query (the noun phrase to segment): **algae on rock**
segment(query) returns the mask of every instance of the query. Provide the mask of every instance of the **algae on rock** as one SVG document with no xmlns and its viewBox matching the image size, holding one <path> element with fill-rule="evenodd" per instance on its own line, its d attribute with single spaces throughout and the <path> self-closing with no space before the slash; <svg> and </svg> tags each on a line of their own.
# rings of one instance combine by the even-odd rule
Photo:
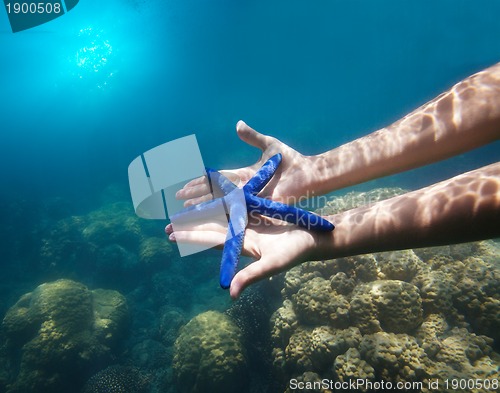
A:
<svg viewBox="0 0 500 393">
<path fill-rule="evenodd" d="M 82 284 L 74 281 L 64 279 L 39 285 L 35 290 L 22 296 L 16 304 L 9 309 L 2 323 L 1 334 L 5 339 L 0 356 L 0 363 L 8 366 L 8 376 L 4 379 L 2 388 L 8 393 L 32 391 L 37 393 L 58 391 L 74 385 L 74 380 L 78 381 L 88 376 L 96 364 L 104 364 L 111 361 L 118 339 L 126 332 L 128 317 L 128 310 L 125 298 L 116 291 L 106 290 L 98 290 L 92 291 Z"/>
<path fill-rule="evenodd" d="M 177 385 L 181 391 L 190 393 L 211 391 L 223 393 L 244 392 L 246 387 L 247 377 L 247 362 L 244 347 L 242 343 L 242 333 L 238 327 L 227 315 L 214 311 L 207 311 L 195 317 L 182 328 L 174 346 L 173 370 Z"/>
</svg>

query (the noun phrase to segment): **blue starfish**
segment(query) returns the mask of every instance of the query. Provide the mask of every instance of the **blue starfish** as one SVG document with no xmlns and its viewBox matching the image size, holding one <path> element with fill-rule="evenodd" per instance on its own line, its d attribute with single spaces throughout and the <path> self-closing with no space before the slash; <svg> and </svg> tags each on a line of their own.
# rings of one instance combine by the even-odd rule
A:
<svg viewBox="0 0 500 393">
<path fill-rule="evenodd" d="M 217 171 L 207 168 L 206 170 L 212 194 L 221 197 L 186 208 L 171 217 L 171 221 L 180 220 L 194 220 L 213 215 L 222 207 L 229 217 L 228 231 L 224 245 L 220 270 L 220 284 L 222 288 L 228 289 L 235 274 L 243 244 L 245 229 L 248 223 L 248 216 L 254 213 L 283 220 L 311 230 L 330 231 L 334 230 L 334 225 L 320 216 L 305 210 L 267 199 L 262 198 L 257 196 L 274 175 L 282 160 L 281 154 L 276 154 L 268 160 L 246 184 L 240 189 L 224 176 Z"/>
</svg>

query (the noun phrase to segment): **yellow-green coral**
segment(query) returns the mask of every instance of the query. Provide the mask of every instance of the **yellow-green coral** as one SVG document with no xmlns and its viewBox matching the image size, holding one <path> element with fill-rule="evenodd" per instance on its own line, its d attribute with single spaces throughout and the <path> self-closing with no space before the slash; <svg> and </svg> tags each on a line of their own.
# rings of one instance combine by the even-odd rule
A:
<svg viewBox="0 0 500 393">
<path fill-rule="evenodd" d="M 413 285 L 404 281 L 394 280 L 380 280 L 369 283 L 360 285 L 355 289 L 351 303 L 351 316 L 356 325 L 365 333 L 380 331 L 379 327 L 385 331 L 398 333 L 403 332 L 410 332 L 419 326 L 423 318 L 422 303 L 418 289 Z"/>
<path fill-rule="evenodd" d="M 2 329 L 11 340 L 19 341 L 19 332 L 27 340 L 33 337 L 26 337 L 23 332 L 28 331 L 34 334 L 40 328 L 40 324 L 49 323 L 53 326 L 52 331 L 64 336 L 90 327 L 92 316 L 92 302 L 91 293 L 84 285 L 68 280 L 59 280 L 54 282 L 40 285 L 33 292 L 23 295 L 15 305 L 8 310 L 2 324 Z"/>
<path fill-rule="evenodd" d="M 405 250 L 401 251 L 398 251 L 376 254 L 377 263 L 381 271 L 384 275 L 386 279 L 399 280 L 409 282 L 414 277 L 424 264 L 412 250 Z"/>
<path fill-rule="evenodd" d="M 124 297 L 117 292 L 100 290 L 92 291 L 82 284 L 69 280 L 60 280 L 40 285 L 32 292 L 22 296 L 18 302 L 7 312 L 2 324 L 2 332 L 6 339 L 3 363 L 7 362 L 13 365 L 8 378 L 9 384 L 6 388 L 6 393 L 14 393 L 27 391 L 50 392 L 61 389 L 74 378 L 85 374 L 96 361 L 102 361 L 109 358 L 115 342 L 114 338 L 122 333 L 126 325 L 128 311 Z"/>
<path fill-rule="evenodd" d="M 382 378 L 386 380 L 405 381 L 412 381 L 419 380 L 427 375 L 426 370 L 429 362 L 424 350 L 419 346 L 415 338 L 406 334 L 398 334 L 382 332 L 369 335 L 365 335 L 361 341 L 359 350 L 363 359 L 376 369 Z"/>
<path fill-rule="evenodd" d="M 359 352 L 356 348 L 349 348 L 346 353 L 336 357 L 334 364 L 334 370 L 336 378 L 343 383 L 347 383 L 361 379 L 370 382 L 375 381 L 375 369 L 369 364 L 365 360 L 361 359 L 361 356 Z M 360 385 L 360 389 L 363 393 L 368 390 Z"/>
<path fill-rule="evenodd" d="M 500 355 L 495 351 L 500 335 L 500 248 L 498 242 L 484 241 L 450 246 L 353 256 L 327 261 L 307 262 L 286 272 L 282 292 L 284 305 L 275 312 L 271 321 L 271 332 L 274 346 L 272 353 L 276 376 L 283 380 L 283 390 L 292 391 L 284 385 L 293 378 L 302 381 L 320 381 L 324 378 L 345 381 L 361 378 L 375 382 L 424 381 L 422 392 L 437 391 L 426 386 L 425 381 L 441 381 L 436 390 L 448 392 L 443 380 L 499 379 Z M 345 199 L 327 203 L 326 210 L 339 211 L 346 207 L 388 196 L 387 190 L 376 190 L 372 193 L 350 194 Z M 354 328 L 359 328 L 360 334 L 342 354 L 330 344 L 343 339 L 336 335 Z M 337 325 L 339 308 L 347 326 Z M 346 307 L 338 299 L 343 299 L 349 303 Z M 484 388 L 474 392 L 487 392 Z"/>
<path fill-rule="evenodd" d="M 298 266 L 294 267 L 286 272 L 284 282 L 284 287 L 281 292 L 282 292 L 283 297 L 288 298 L 297 292 L 303 284 L 305 282 L 313 278 L 322 276 L 319 272 L 306 272 L 303 266 L 306 264 L 303 264 Z"/>
<path fill-rule="evenodd" d="M 293 308 L 292 302 L 287 299 L 283 302 L 283 306 L 274 312 L 271 321 L 271 336 L 275 344 L 283 346 L 287 345 L 290 338 L 296 328 L 298 324 L 297 317 Z"/>
<path fill-rule="evenodd" d="M 287 367 L 295 372 L 302 372 L 308 370 L 312 370 L 318 372 L 323 372 L 331 367 L 336 357 L 346 352 L 349 348 L 353 348 L 358 346 L 361 339 L 361 335 L 358 329 L 353 327 L 346 329 L 335 329 L 328 326 L 320 326 L 313 328 L 298 328 L 290 338 L 284 354 Z M 276 351 L 275 356 L 280 357 L 280 353 Z M 279 360 L 275 357 L 275 363 Z"/>
<path fill-rule="evenodd" d="M 113 290 L 96 289 L 92 291 L 94 318 L 93 324 L 95 336 L 99 338 L 103 343 L 114 344 L 124 332 L 123 328 L 128 322 L 129 316 L 128 307 L 125 297 L 118 292 Z"/>
<path fill-rule="evenodd" d="M 115 243 L 132 249 L 138 246 L 142 236 L 140 220 L 134 213 L 130 205 L 126 203 L 113 203 L 105 206 L 101 209 L 93 211 L 86 216 L 87 220 L 87 224 L 82 231 L 83 238 L 87 241 L 97 245 L 111 244 Z"/>
<path fill-rule="evenodd" d="M 319 324 L 328 323 L 341 328 L 349 325 L 349 303 L 344 296 L 339 294 L 332 289 L 329 281 L 319 276 L 305 282 L 296 294 L 292 296 L 295 311 L 299 319 L 306 324 Z"/>
<path fill-rule="evenodd" d="M 180 391 L 189 393 L 210 391 L 225 393 L 245 391 L 247 376 L 247 363 L 244 349 L 241 339 L 241 331 L 227 315 L 214 311 L 208 311 L 197 316 L 190 321 L 182 328 L 174 346 L 173 370 Z"/>
<path fill-rule="evenodd" d="M 149 237 L 141 241 L 139 249 L 139 260 L 143 268 L 146 269 L 157 266 L 166 266 L 169 260 L 172 248 L 166 237 L 164 238 L 153 237 Z"/>
</svg>

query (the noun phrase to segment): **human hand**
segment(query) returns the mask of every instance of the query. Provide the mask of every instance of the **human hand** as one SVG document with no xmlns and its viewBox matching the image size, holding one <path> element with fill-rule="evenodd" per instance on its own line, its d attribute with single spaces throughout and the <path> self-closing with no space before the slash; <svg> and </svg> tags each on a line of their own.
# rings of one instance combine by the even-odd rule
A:
<svg viewBox="0 0 500 393">
<path fill-rule="evenodd" d="M 243 290 L 253 283 L 281 272 L 307 260 L 313 260 L 321 256 L 322 244 L 327 237 L 331 236 L 331 233 L 309 231 L 300 227 L 278 220 L 262 216 L 250 217 L 243 242 L 242 254 L 254 258 L 254 262 L 237 272 L 230 285 L 230 296 L 234 299 L 238 298 Z M 223 245 L 226 237 L 227 227 L 227 222 L 215 221 L 214 222 L 180 228 L 177 225 L 175 233 L 171 223 L 165 229 L 170 241 L 212 245 L 217 243 Z"/>
<path fill-rule="evenodd" d="M 304 197 L 307 191 L 314 191 L 310 188 L 313 183 L 315 171 L 312 167 L 312 157 L 305 156 L 275 138 L 259 133 L 240 120 L 235 127 L 241 140 L 248 144 L 259 148 L 262 152 L 261 158 L 254 164 L 250 166 L 231 170 L 219 171 L 240 187 L 244 185 L 269 158 L 277 153 L 281 153 L 283 157 L 282 164 L 273 178 L 259 194 L 259 196 L 286 203 L 292 204 L 297 202 L 299 198 Z M 191 206 L 211 199 L 210 190 L 206 177 L 192 180 L 176 193 L 176 198 L 185 200 L 184 206 Z"/>
</svg>

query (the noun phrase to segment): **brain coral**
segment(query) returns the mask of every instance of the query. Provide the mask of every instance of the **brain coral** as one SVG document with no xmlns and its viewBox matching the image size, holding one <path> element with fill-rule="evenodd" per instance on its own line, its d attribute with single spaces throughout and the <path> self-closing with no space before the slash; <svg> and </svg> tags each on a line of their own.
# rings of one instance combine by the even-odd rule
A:
<svg viewBox="0 0 500 393">
<path fill-rule="evenodd" d="M 244 348 L 241 341 L 242 335 L 241 331 L 227 315 L 213 311 L 208 311 L 197 316 L 190 321 L 182 328 L 174 346 L 173 370 L 177 385 L 182 392 L 205 392 L 209 391 L 225 393 L 234 392 L 244 392 L 247 380 L 247 363 Z"/>
<path fill-rule="evenodd" d="M 422 321 L 423 314 L 422 307 L 422 302 L 419 293 L 418 288 L 411 284 L 403 281 L 393 280 L 381 280 L 360 285 L 355 289 L 351 303 L 351 315 L 354 322 L 364 334 L 381 330 L 398 333 L 411 331 L 418 327 Z"/>
<path fill-rule="evenodd" d="M 373 382 L 375 379 L 375 371 L 373 367 L 361 358 L 359 351 L 355 348 L 349 348 L 345 354 L 340 355 L 335 359 L 334 366 L 335 375 L 338 380 L 342 382 L 347 382 L 361 379 Z M 366 391 L 366 390 L 361 387 L 361 391 Z"/>
<path fill-rule="evenodd" d="M 283 301 L 283 306 L 276 310 L 271 318 L 271 324 L 272 328 L 271 332 L 271 336 L 275 344 L 282 346 L 286 346 L 292 334 L 297 327 L 298 324 L 297 317 L 293 308 L 292 302 L 287 299 Z"/>
<path fill-rule="evenodd" d="M 287 298 L 290 297 L 298 291 L 305 281 L 309 280 L 316 277 L 321 277 L 321 274 L 318 272 L 305 272 L 304 265 L 305 264 L 294 267 L 286 272 L 284 282 L 284 287 L 282 290 L 282 295 Z"/>
<path fill-rule="evenodd" d="M 350 278 L 343 272 L 339 272 L 331 277 L 330 282 L 331 287 L 338 293 L 343 295 L 347 295 L 351 293 L 355 286 L 355 282 L 354 279 Z"/>
<path fill-rule="evenodd" d="M 474 334 L 463 328 L 454 327 L 449 325 L 441 315 L 429 315 L 417 332 L 417 336 L 427 354 L 429 359 L 427 363 L 426 374 L 427 378 L 440 381 L 439 387 L 440 391 L 447 391 L 443 381 L 455 378 L 467 380 L 481 379 L 500 380 L 499 364 L 500 360 L 498 354 L 494 353 L 491 346 L 493 342 L 491 338 Z M 476 391 L 492 391 L 479 389 Z"/>
<path fill-rule="evenodd" d="M 302 382 L 318 383 L 324 379 L 339 381 L 351 381 L 359 378 L 374 382 L 387 381 L 393 383 L 411 381 L 423 382 L 422 392 L 440 391 L 445 392 L 458 391 L 447 388 L 442 381 L 487 379 L 491 381 L 500 379 L 498 346 L 500 341 L 500 242 L 485 241 L 451 246 L 352 256 L 328 261 L 308 262 L 295 267 L 285 274 L 281 293 L 283 302 L 271 319 L 272 356 L 275 378 L 283 384 L 280 391 L 293 392 L 289 383 L 292 378 Z M 326 204 L 325 211 L 336 212 L 394 194 L 391 190 L 376 190 L 372 193 L 351 194 Z M 433 390 L 425 387 L 428 380 L 441 381 Z M 317 385 L 303 391 L 326 392 Z M 477 392 L 487 392 L 497 388 L 491 389 L 473 389 Z M 350 339 L 342 335 L 351 332 Z"/>
<path fill-rule="evenodd" d="M 444 316 L 440 314 L 431 314 L 426 316 L 423 322 L 416 332 L 416 337 L 422 347 L 430 358 L 434 358 L 437 353 L 441 350 L 442 346 L 439 337 L 450 328 Z"/>
<path fill-rule="evenodd" d="M 96 362 L 104 362 L 110 359 L 114 346 L 127 325 L 128 310 L 125 298 L 116 291 L 102 290 L 91 291 L 82 284 L 69 280 L 59 280 L 54 282 L 43 284 L 30 293 L 23 295 L 17 303 L 9 309 L 2 323 L 2 334 L 5 338 L 2 363 L 11 365 L 6 392 L 10 393 L 27 391 L 46 392 L 58 391 L 86 376 Z"/>
<path fill-rule="evenodd" d="M 321 326 L 314 328 L 299 328 L 291 337 L 285 351 L 285 361 L 289 368 L 295 371 L 300 372 L 311 370 L 321 372 L 331 367 L 336 357 L 344 353 L 350 348 L 357 347 L 361 339 L 361 335 L 358 329 L 353 327 L 346 329 L 334 329 L 328 326 Z"/>
<path fill-rule="evenodd" d="M 440 269 L 434 270 L 424 269 L 414 279 L 412 283 L 416 285 L 420 290 L 424 310 L 428 313 L 443 313 L 451 316 L 456 314 L 456 311 L 453 306 L 453 299 L 456 295 L 457 291 L 454 278 L 449 274 Z"/>
<path fill-rule="evenodd" d="M 377 254 L 377 262 L 382 273 L 384 274 L 386 279 L 399 280 L 409 282 L 423 266 L 423 262 L 419 258 L 412 250 L 405 250 L 401 251 L 397 251 Z"/>
<path fill-rule="evenodd" d="M 295 311 L 299 319 L 306 324 L 320 324 L 329 323 L 340 328 L 349 326 L 349 303 L 344 296 L 333 290 L 328 280 L 320 277 L 316 277 L 304 283 L 297 293 L 292 296 Z"/>
<path fill-rule="evenodd" d="M 459 279 L 457 285 L 458 295 L 455 299 L 455 304 L 458 310 L 464 313 L 476 332 L 490 336 L 497 340 L 500 340 L 500 269 L 492 263 L 487 263 L 483 259 L 475 257 L 469 257 L 462 262 L 465 266 Z"/>
<path fill-rule="evenodd" d="M 428 359 L 424 351 L 418 344 L 415 338 L 406 334 L 398 334 L 382 332 L 378 332 L 370 335 L 365 335 L 361 341 L 359 351 L 363 359 L 379 372 L 381 377 L 386 380 L 399 380 L 408 381 L 419 380 L 426 375 L 426 368 L 428 363 Z"/>
</svg>

